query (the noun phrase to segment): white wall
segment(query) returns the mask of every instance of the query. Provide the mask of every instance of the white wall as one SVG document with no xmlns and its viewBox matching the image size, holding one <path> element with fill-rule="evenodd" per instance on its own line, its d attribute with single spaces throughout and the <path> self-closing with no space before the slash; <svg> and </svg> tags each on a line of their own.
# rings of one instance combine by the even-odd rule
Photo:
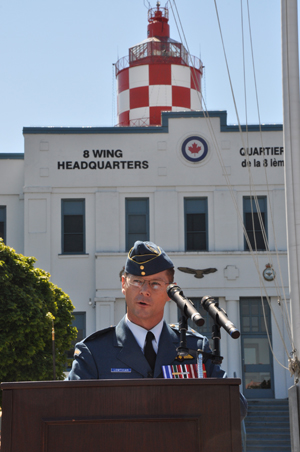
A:
<svg viewBox="0 0 300 452">
<path fill-rule="evenodd" d="M 125 263 L 125 198 L 130 197 L 149 197 L 150 240 L 160 244 L 169 254 L 176 268 L 180 266 L 201 269 L 210 267 L 217 268 L 216 272 L 199 279 L 177 270 L 175 278 L 187 297 L 200 297 L 207 295 L 219 298 L 221 305 L 239 327 L 239 301 L 241 297 L 259 297 L 261 293 L 262 273 L 268 263 L 272 263 L 276 272 L 276 283 L 281 284 L 279 276 L 282 271 L 283 292 L 288 293 L 284 188 L 284 168 L 277 163 L 282 161 L 282 130 L 263 131 L 264 146 L 276 148 L 277 155 L 261 156 L 250 156 L 251 167 L 245 166 L 246 158 L 240 151 L 246 140 L 252 149 L 261 147 L 261 137 L 259 131 L 249 132 L 248 138 L 226 127 L 221 132 L 219 116 L 208 120 L 196 114 L 170 115 L 167 128 L 140 129 L 136 128 L 78 129 L 25 129 L 25 161 L 0 161 L 0 203 L 9 206 L 8 213 L 9 232 L 7 239 L 29 254 L 38 257 L 37 265 L 51 273 L 52 281 L 70 295 L 77 311 L 87 311 L 87 334 L 119 321 L 125 311 L 125 303 L 120 287 L 120 273 Z M 252 194 L 268 196 L 268 235 L 271 253 L 258 252 L 254 259 L 249 252 L 244 252 L 243 223 L 243 197 Z M 86 205 L 86 255 L 71 256 L 61 255 L 61 199 L 84 198 Z M 184 197 L 206 196 L 208 201 L 209 252 L 185 252 L 184 228 Z M 224 331 L 221 344 L 225 367 L 230 377 L 235 372 L 242 377 L 240 340 L 232 340 Z M 190 163 L 182 157 L 181 146 L 186 137 L 198 135 L 207 141 L 209 148 L 208 156 L 200 163 Z M 278 369 L 274 362 L 276 397 L 286 397 L 289 381 L 287 370 Z M 177 322 L 177 308 L 174 302 L 166 304 L 165 317 L 168 322 Z M 278 334 L 272 322 L 273 341 L 280 357 L 286 359 Z M 274 282 L 264 282 L 268 294 L 276 307 L 277 289 Z M 122 157 L 93 156 L 93 151 L 121 150 Z M 77 169 L 78 164 L 95 166 L 100 165 L 115 165 L 115 169 Z M 13 174 L 13 178 L 7 178 L 6 174 Z M 24 230 L 25 244 L 21 237 Z M 24 192 L 24 216 L 22 205 Z"/>
<path fill-rule="evenodd" d="M 0 206 L 6 206 L 7 225 L 6 232 L 6 244 L 14 248 L 17 253 L 24 253 L 24 200 L 23 196 L 24 174 L 24 159 L 8 159 L 6 160 L 0 159 Z"/>
</svg>

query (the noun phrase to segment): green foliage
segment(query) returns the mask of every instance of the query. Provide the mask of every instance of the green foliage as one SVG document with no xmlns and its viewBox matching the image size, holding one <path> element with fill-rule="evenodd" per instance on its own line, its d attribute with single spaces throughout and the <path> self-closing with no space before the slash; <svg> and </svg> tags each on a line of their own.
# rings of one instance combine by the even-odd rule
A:
<svg viewBox="0 0 300 452">
<path fill-rule="evenodd" d="M 50 274 L 34 266 L 35 258 L 18 254 L 11 248 L 5 245 L 0 238 L 0 374 L 0 381 L 26 381 L 49 380 L 53 379 L 52 334 L 52 322 L 54 322 L 55 333 L 56 379 L 62 379 L 66 361 L 66 351 L 70 348 L 72 340 L 76 339 L 76 329 L 70 325 L 73 318 L 72 314 L 74 307 L 68 295 L 50 281 Z"/>
</svg>

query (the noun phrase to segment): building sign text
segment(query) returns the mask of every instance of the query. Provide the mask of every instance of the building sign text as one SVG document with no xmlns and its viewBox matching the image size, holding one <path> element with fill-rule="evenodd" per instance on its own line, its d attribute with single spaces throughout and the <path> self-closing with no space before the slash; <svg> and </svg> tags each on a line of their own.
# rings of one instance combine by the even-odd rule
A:
<svg viewBox="0 0 300 452">
<path fill-rule="evenodd" d="M 241 163 L 241 167 L 257 167 L 255 168 L 264 167 L 284 167 L 284 159 L 275 156 L 282 156 L 284 152 L 284 148 L 281 146 L 276 146 L 274 147 L 257 147 L 241 148 L 239 152 L 241 156 L 246 157 Z M 250 157 L 255 157 L 254 159 L 250 160 Z"/>
<path fill-rule="evenodd" d="M 78 161 L 57 161 L 57 170 L 81 170 L 90 169 L 94 170 L 119 169 L 149 169 L 149 162 L 145 160 L 144 161 L 136 160 L 123 160 L 123 151 L 120 149 L 115 150 L 97 149 L 90 150 L 84 150 L 82 156 L 84 160 Z"/>
</svg>

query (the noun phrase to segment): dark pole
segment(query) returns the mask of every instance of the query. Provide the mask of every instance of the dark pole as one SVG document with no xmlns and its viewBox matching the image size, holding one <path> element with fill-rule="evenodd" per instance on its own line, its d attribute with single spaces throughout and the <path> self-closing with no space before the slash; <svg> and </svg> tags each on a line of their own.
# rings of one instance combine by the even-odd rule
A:
<svg viewBox="0 0 300 452">
<path fill-rule="evenodd" d="M 52 346 L 53 364 L 53 380 L 56 380 L 56 376 L 55 361 L 55 334 L 54 321 L 52 318 Z"/>
</svg>

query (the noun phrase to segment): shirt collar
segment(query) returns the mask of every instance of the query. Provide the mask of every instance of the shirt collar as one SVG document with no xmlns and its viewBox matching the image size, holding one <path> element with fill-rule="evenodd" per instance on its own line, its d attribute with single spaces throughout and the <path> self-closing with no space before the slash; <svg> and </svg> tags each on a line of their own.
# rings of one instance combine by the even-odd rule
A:
<svg viewBox="0 0 300 452">
<path fill-rule="evenodd" d="M 155 326 L 150 330 L 147 330 L 140 326 L 134 323 L 129 320 L 127 315 L 126 313 L 125 320 L 127 325 L 131 331 L 135 338 L 142 351 L 144 350 L 145 341 L 146 337 L 148 331 L 151 331 L 154 335 L 155 336 L 155 340 L 153 340 L 153 347 L 155 352 L 157 353 L 158 349 L 159 341 L 163 326 L 163 319 Z"/>
</svg>

